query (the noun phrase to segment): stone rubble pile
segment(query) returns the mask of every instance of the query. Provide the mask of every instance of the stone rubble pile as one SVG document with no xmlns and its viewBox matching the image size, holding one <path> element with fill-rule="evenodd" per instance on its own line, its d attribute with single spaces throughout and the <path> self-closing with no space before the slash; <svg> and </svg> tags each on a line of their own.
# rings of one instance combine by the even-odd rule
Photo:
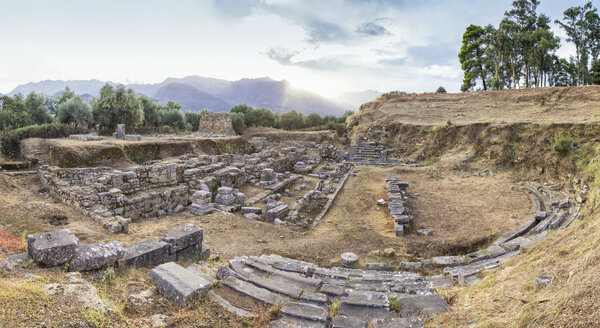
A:
<svg viewBox="0 0 600 328">
<path fill-rule="evenodd" d="M 94 132 L 91 133 L 87 134 L 77 134 L 69 135 L 69 139 L 73 139 L 83 141 L 88 141 L 105 140 L 108 138 L 101 136 Z"/>
<path fill-rule="evenodd" d="M 388 193 L 388 209 L 395 223 L 395 232 L 396 236 L 402 236 L 410 232 L 414 223 L 413 217 L 410 210 L 407 206 L 407 200 L 406 189 L 408 188 L 409 184 L 396 177 L 388 177 L 386 181 Z"/>
</svg>

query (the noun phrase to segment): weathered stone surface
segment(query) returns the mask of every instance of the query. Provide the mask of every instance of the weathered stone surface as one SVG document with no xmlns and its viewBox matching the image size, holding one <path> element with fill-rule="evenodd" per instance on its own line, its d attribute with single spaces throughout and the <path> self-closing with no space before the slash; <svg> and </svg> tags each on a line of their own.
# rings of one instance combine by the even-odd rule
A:
<svg viewBox="0 0 600 328">
<path fill-rule="evenodd" d="M 196 274 L 191 270 L 187 270 L 175 263 L 169 262 L 158 266 L 151 270 L 150 274 L 152 282 L 163 296 L 172 303 L 182 306 L 186 304 L 190 300 L 199 293 L 203 291 L 207 291 L 211 282 Z"/>
<path fill-rule="evenodd" d="M 252 284 L 236 278 L 233 276 L 227 276 L 222 282 L 223 285 L 233 289 L 241 293 L 251 297 L 268 304 L 273 305 L 278 303 L 285 299 L 273 293 L 272 293 L 266 289 L 257 287 Z"/>
<path fill-rule="evenodd" d="M 94 270 L 113 265 L 116 261 L 124 256 L 125 252 L 120 242 L 112 241 L 107 243 L 83 244 L 78 247 L 75 255 L 71 260 L 69 264 L 68 271 L 85 271 Z"/>
<path fill-rule="evenodd" d="M 203 237 L 203 233 L 202 229 L 192 224 L 188 224 L 188 225 L 169 231 L 163 239 L 163 241 L 170 244 L 170 253 L 172 254 L 189 247 L 195 245 L 199 244 L 201 249 Z"/>
<path fill-rule="evenodd" d="M 400 312 L 403 317 L 421 317 L 421 316 L 429 318 L 439 314 L 450 310 L 450 307 L 447 303 L 444 298 L 437 294 L 430 294 L 432 295 L 413 296 L 400 299 Z"/>
<path fill-rule="evenodd" d="M 68 299 L 75 304 L 81 309 L 90 309 L 105 312 L 111 309 L 98 297 L 96 288 L 91 284 L 81 277 L 80 272 L 72 272 L 65 274 L 66 281 L 63 283 L 54 283 L 48 284 L 43 287 L 43 291 L 50 296 L 59 296 Z"/>
<path fill-rule="evenodd" d="M 371 326 L 374 328 L 425 328 L 424 323 L 418 318 L 402 318 L 394 317 L 396 318 L 376 319 L 371 322 Z"/>
<path fill-rule="evenodd" d="M 299 288 L 287 283 L 272 279 L 266 278 L 261 277 L 263 276 L 250 275 L 246 280 L 257 286 L 262 287 L 270 291 L 278 293 L 293 298 L 298 299 L 302 293 L 302 289 Z"/>
<path fill-rule="evenodd" d="M 202 205 L 193 203 L 189 207 L 191 212 L 197 215 L 204 215 L 212 213 L 215 209 L 213 205 L 214 204 L 204 204 Z"/>
<path fill-rule="evenodd" d="M 256 214 L 260 214 L 262 213 L 262 209 L 259 207 L 242 207 L 241 210 L 242 215 L 250 213 Z"/>
<path fill-rule="evenodd" d="M 417 271 L 421 270 L 422 266 L 422 263 L 420 262 L 401 262 L 399 265 L 401 270 L 408 271 Z"/>
<path fill-rule="evenodd" d="M 543 273 L 534 279 L 534 291 L 538 291 L 545 288 L 552 282 L 553 278 L 549 275 L 547 273 Z"/>
<path fill-rule="evenodd" d="M 534 218 L 527 220 L 522 224 L 518 227 L 506 233 L 499 238 L 493 242 L 493 245 L 500 245 L 506 242 L 516 238 L 522 236 L 538 224 L 538 221 Z"/>
<path fill-rule="evenodd" d="M 24 253 L 22 254 L 13 254 L 8 256 L 7 261 L 1 264 L 0 266 L 0 270 L 11 271 L 27 262 L 27 261 L 31 260 L 31 258 L 28 253 Z"/>
<path fill-rule="evenodd" d="M 260 216 L 256 214 L 252 213 L 245 213 L 247 214 L 243 214 L 243 218 L 254 221 L 256 221 L 260 220 Z"/>
<path fill-rule="evenodd" d="M 365 265 L 365 269 L 368 270 L 388 271 L 391 271 L 393 268 L 393 266 L 391 262 L 387 262 L 383 263 L 366 263 Z"/>
<path fill-rule="evenodd" d="M 289 302 L 284 305 L 281 309 L 281 313 L 291 316 L 299 318 L 304 319 L 326 323 L 329 321 L 329 314 L 327 310 L 321 307 L 316 306 L 308 304 Z"/>
<path fill-rule="evenodd" d="M 323 285 L 320 290 L 320 292 L 331 296 L 336 297 L 346 296 L 347 294 L 344 286 L 342 285 L 327 284 L 323 284 Z"/>
<path fill-rule="evenodd" d="M 389 303 L 388 296 L 384 293 L 373 292 L 367 291 L 355 291 L 349 295 L 342 298 L 341 303 L 344 304 L 361 306 L 366 307 L 382 307 L 389 308 Z"/>
<path fill-rule="evenodd" d="M 208 133 L 221 135 L 226 136 L 233 136 L 237 135 L 234 130 L 232 126 L 232 122 L 229 113 L 214 113 L 202 117 L 199 122 L 199 128 L 198 132 L 203 133 Z"/>
<path fill-rule="evenodd" d="M 434 267 L 450 267 L 462 265 L 466 264 L 465 260 L 462 257 L 458 256 L 439 256 L 437 257 L 433 257 L 432 259 L 432 263 Z"/>
<path fill-rule="evenodd" d="M 356 253 L 346 252 L 348 253 L 343 253 L 341 256 L 341 264 L 346 267 L 352 267 L 358 263 L 358 255 L 354 254 Z"/>
<path fill-rule="evenodd" d="M 125 248 L 125 254 L 123 258 L 118 261 L 118 265 L 120 268 L 134 266 L 142 267 L 145 266 L 153 266 L 173 260 L 175 256 L 169 254 L 170 244 L 160 240 L 157 238 L 153 238 Z"/>
<path fill-rule="evenodd" d="M 483 252 L 481 251 L 476 251 L 465 255 L 465 259 L 467 263 L 468 264 L 484 260 L 489 258 L 489 256 Z"/>
<path fill-rule="evenodd" d="M 272 328 L 327 328 L 328 326 L 326 323 L 304 319 L 301 319 L 293 316 L 283 315 L 281 319 L 270 323 L 269 327 Z"/>
<path fill-rule="evenodd" d="M 67 230 L 58 230 L 58 231 L 29 235 L 28 238 L 28 252 L 30 257 L 37 262 L 47 266 L 54 266 L 63 264 L 68 262 L 72 259 L 76 252 L 79 242 L 78 238 Z"/>
<path fill-rule="evenodd" d="M 502 255 L 506 254 L 506 252 L 502 247 L 495 245 L 488 247 L 484 252 L 490 256 L 491 258 L 495 258 Z"/>
<path fill-rule="evenodd" d="M 338 315 L 333 318 L 332 323 L 332 328 L 366 328 L 368 323 L 367 321 L 357 317 L 341 315 Z"/>
<path fill-rule="evenodd" d="M 288 205 L 284 204 L 283 204 L 267 211 L 265 217 L 267 222 L 272 222 L 276 219 L 283 219 L 288 214 L 290 210 Z"/>
</svg>

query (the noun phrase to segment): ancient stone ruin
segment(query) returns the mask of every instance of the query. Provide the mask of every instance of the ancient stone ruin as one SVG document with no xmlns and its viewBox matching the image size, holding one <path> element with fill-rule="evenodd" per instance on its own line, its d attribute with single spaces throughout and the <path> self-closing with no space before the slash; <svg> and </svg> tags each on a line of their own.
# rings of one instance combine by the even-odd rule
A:
<svg viewBox="0 0 600 328">
<path fill-rule="evenodd" d="M 198 132 L 208 134 L 215 137 L 224 136 L 233 136 L 237 135 L 233 129 L 231 117 L 228 113 L 215 113 L 213 114 L 209 114 L 204 116 L 200 119 Z"/>
</svg>

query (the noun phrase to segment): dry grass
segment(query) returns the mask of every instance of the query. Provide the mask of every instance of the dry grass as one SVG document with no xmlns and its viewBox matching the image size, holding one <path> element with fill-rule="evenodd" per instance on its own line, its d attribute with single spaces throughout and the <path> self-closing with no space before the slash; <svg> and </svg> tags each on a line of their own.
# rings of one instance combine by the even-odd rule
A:
<svg viewBox="0 0 600 328">
<path fill-rule="evenodd" d="M 446 297 L 452 300 L 453 311 L 437 318 L 436 322 L 442 323 L 447 327 L 597 327 L 600 317 L 597 287 L 600 283 L 600 248 L 600 215 L 593 215 L 569 228 L 552 234 L 544 241 L 537 243 L 525 254 L 520 255 L 498 269 L 487 273 L 481 284 L 467 288 L 454 288 L 446 291 Z M 533 290 L 533 280 L 544 271 L 554 278 L 552 283 L 546 288 L 537 292 Z"/>
<path fill-rule="evenodd" d="M 361 129 L 366 130 L 370 126 L 374 128 L 391 124 L 436 125 L 446 125 L 449 121 L 453 124 L 464 125 L 476 123 L 498 123 L 502 122 L 515 123 L 523 122 L 550 123 L 572 123 L 595 122 L 600 121 L 600 115 L 597 110 L 600 99 L 600 86 L 587 86 L 583 87 L 560 87 L 514 90 L 487 91 L 452 94 L 442 94 L 413 97 L 368 103 L 365 108 L 351 118 L 350 129 L 358 121 L 363 122 Z"/>
</svg>

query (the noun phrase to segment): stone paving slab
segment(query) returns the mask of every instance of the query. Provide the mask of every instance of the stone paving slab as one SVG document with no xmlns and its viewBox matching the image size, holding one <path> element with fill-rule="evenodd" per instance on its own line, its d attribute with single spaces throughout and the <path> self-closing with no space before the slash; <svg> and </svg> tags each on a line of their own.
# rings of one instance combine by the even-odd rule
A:
<svg viewBox="0 0 600 328">
<path fill-rule="evenodd" d="M 292 316 L 297 318 L 304 319 L 326 323 L 330 320 L 328 310 L 313 305 L 300 303 L 288 302 L 281 308 L 280 312 L 286 315 Z"/>
<path fill-rule="evenodd" d="M 365 291 L 354 291 L 349 295 L 341 298 L 341 304 L 353 305 L 366 307 L 389 308 L 389 299 L 385 293 Z"/>
</svg>

